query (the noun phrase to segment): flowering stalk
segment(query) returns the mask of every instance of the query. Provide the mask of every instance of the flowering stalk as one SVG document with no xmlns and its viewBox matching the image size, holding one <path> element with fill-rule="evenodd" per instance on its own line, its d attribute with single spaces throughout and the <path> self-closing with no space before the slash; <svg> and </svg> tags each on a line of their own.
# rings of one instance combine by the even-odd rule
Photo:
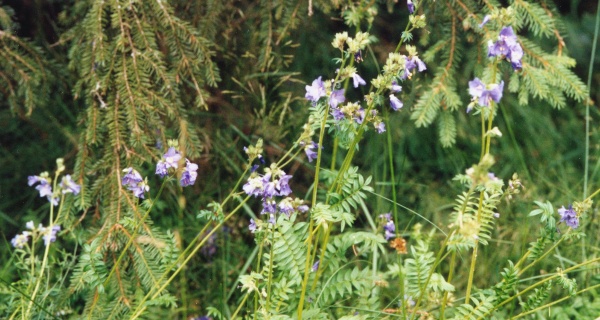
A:
<svg viewBox="0 0 600 320">
<path fill-rule="evenodd" d="M 314 221 L 309 213 L 309 220 L 308 237 L 306 241 L 307 250 L 306 256 L 306 260 L 301 293 L 298 308 L 298 318 L 302 320 L 302 314 L 308 280 L 309 271 L 311 263 L 310 254 L 312 248 Z M 315 167 L 315 176 L 313 184 L 313 190 L 311 204 L 311 208 L 315 207 L 317 200 L 317 194 L 322 154 L 322 148 L 325 132 L 325 128 L 330 108 L 330 104 L 328 102 L 321 123 L 319 134 L 319 139 L 317 151 L 317 159 Z M 344 68 L 345 59 L 343 59 L 343 51 L 342 54 L 342 61 L 340 69 Z M 333 82 L 334 86 L 340 76 L 339 72 Z"/>
<path fill-rule="evenodd" d="M 44 270 L 48 262 L 48 256 L 50 245 L 50 241 L 47 242 L 49 243 L 45 243 L 45 249 L 43 258 L 42 263 L 38 277 L 37 276 L 35 287 L 30 299 L 24 318 L 28 319 L 36 296 L 43 278 Z M 55 173 L 52 190 L 56 191 L 57 182 L 59 174 L 64 170 L 64 166 L 62 164 L 62 159 L 59 160 L 61 161 L 57 160 L 58 168 Z M 50 215 L 48 228 L 48 232 L 52 232 L 54 221 L 54 206 L 51 200 L 50 211 Z M 61 204 L 59 208 L 59 215 L 63 204 L 64 194 L 61 197 Z M 33 254 L 30 258 L 33 259 Z M 54 197 L 52 194 L 50 197 Z"/>
</svg>

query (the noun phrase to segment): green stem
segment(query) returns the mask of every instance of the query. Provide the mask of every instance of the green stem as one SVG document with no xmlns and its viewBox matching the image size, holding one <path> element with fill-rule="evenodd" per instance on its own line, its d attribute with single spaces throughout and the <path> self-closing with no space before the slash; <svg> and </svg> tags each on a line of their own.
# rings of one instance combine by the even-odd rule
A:
<svg viewBox="0 0 600 320">
<path fill-rule="evenodd" d="M 302 319 L 302 314 L 304 303 L 311 261 L 310 257 L 312 248 L 314 220 L 309 215 L 309 226 L 307 242 L 306 257 L 306 261 L 302 284 L 302 289 L 299 303 L 297 311 L 298 313 L 298 319 Z M 311 204 L 311 208 L 315 207 L 317 200 L 317 194 L 322 154 L 323 138 L 324 140 L 326 122 L 328 117 L 330 106 L 328 102 L 321 123 L 319 134 L 319 140 L 317 150 L 317 158 L 315 170 L 315 174 Z M 340 69 L 344 68 L 345 61 L 343 58 L 343 51 L 342 54 L 342 61 Z M 339 72 L 333 82 L 334 87 L 340 75 Z"/>
<path fill-rule="evenodd" d="M 573 296 L 570 295 L 557 300 L 551 302 L 547 304 L 540 306 L 536 308 L 520 314 L 516 316 L 511 318 L 511 319 L 515 319 L 520 318 L 525 316 L 539 311 L 545 309 L 547 309 L 552 306 L 568 299 L 572 298 L 572 297 L 588 291 L 595 290 L 596 288 L 600 288 L 600 284 L 598 284 L 581 290 L 576 292 Z"/>
<path fill-rule="evenodd" d="M 499 304 L 495 306 L 490 310 L 477 319 L 483 319 L 494 311 L 498 309 L 502 306 L 512 301 L 518 297 L 523 295 L 528 292 L 538 287 L 543 284 L 560 276 L 560 273 L 556 273 L 544 279 L 543 279 L 532 285 L 519 292 L 513 296 L 505 300 Z M 600 261 L 600 258 L 596 258 L 591 260 L 581 263 L 566 269 L 561 272 L 564 274 L 590 264 Z"/>
<path fill-rule="evenodd" d="M 473 280 L 476 263 L 477 256 L 478 250 L 478 245 L 479 241 L 476 238 L 475 244 L 472 255 L 471 263 L 469 271 L 469 275 L 466 292 L 465 300 L 465 304 L 469 303 Z M 483 203 L 483 198 L 484 194 L 482 190 L 480 193 L 479 205 L 477 215 L 477 222 L 479 223 L 481 219 L 481 210 Z"/>
<path fill-rule="evenodd" d="M 455 249 L 452 253 L 452 254 L 449 267 L 449 271 L 447 279 L 447 282 L 450 283 L 453 279 L 454 272 L 456 260 L 456 251 Z M 444 292 L 444 295 L 440 311 L 440 320 L 444 320 L 445 317 L 444 312 L 445 314 L 445 309 L 448 299 L 448 292 Z"/>
<path fill-rule="evenodd" d="M 267 287 L 268 287 L 267 292 L 266 309 L 268 313 L 270 309 L 271 291 L 272 280 L 273 270 L 274 249 L 275 235 L 275 226 L 274 224 L 272 230 L 271 235 L 271 239 L 269 269 L 268 282 Z"/>
<path fill-rule="evenodd" d="M 586 101 L 585 110 L 585 146 L 584 179 L 583 194 L 583 198 L 586 198 L 588 183 L 589 158 L 590 130 L 589 126 L 590 120 L 590 107 L 591 99 Z M 594 35 L 592 47 L 588 72 L 587 87 L 590 88 L 592 79 L 596 50 L 598 39 L 599 32 L 600 28 L 600 1 L 597 5 L 597 9 Z"/>
<path fill-rule="evenodd" d="M 25 318 L 27 319 L 31 318 L 29 316 L 34 303 L 34 301 L 42 281 L 44 271 L 48 262 L 48 256 L 51 242 L 44 243 L 45 247 L 44 254 L 40 271 L 37 279 L 36 280 L 36 284 L 26 311 L 25 314 Z M 50 214 L 49 223 L 47 227 L 46 232 L 51 233 L 54 223 L 54 205 L 50 202 Z M 53 185 L 52 190 L 56 191 L 57 182 L 59 174 L 58 169 L 53 180 Z M 61 199 L 58 216 L 62 208 L 64 199 L 64 194 Z M 42 240 L 45 242 L 44 235 L 42 233 Z M 49 196 L 52 197 L 53 195 Z"/>
<path fill-rule="evenodd" d="M 236 310 L 235 311 L 231 318 L 232 320 L 236 318 L 237 314 L 238 314 L 248 298 L 248 297 L 250 294 L 251 293 L 247 293 L 244 297 L 243 299 Z M 256 312 L 255 315 L 256 317 Z"/>
</svg>

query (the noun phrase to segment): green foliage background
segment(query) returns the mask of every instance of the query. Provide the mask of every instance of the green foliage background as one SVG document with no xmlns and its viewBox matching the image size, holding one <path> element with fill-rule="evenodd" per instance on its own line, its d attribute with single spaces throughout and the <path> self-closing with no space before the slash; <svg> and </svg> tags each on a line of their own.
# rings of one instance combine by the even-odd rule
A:
<svg viewBox="0 0 600 320">
<path fill-rule="evenodd" d="M 53 170 L 55 159 L 63 156 L 84 190 L 73 206 L 72 224 L 85 226 L 71 235 L 80 247 L 94 239 L 110 240 L 110 228 L 130 214 L 125 208 L 128 201 L 119 191 L 121 169 L 131 166 L 142 167 L 150 177 L 162 151 L 156 145 L 166 145 L 166 139 L 178 139 L 186 156 L 200 165 L 198 181 L 189 191 L 170 186 L 152 210 L 153 225 L 164 240 L 179 248 L 202 228 L 195 215 L 211 201 L 223 198 L 241 173 L 245 157 L 241 149 L 259 136 L 266 141 L 265 156 L 272 161 L 281 157 L 287 144 L 299 133 L 308 113 L 303 86 L 318 76 L 333 73 L 335 49 L 329 44 L 335 33 L 346 29 L 340 11 L 349 7 L 344 1 L 314 1 L 314 16 L 307 16 L 307 2 L 286 0 L 234 1 L 40 1 L 2 3 L 0 10 L 0 204 L 1 262 L 10 261 L 10 240 L 28 220 L 44 220 L 48 204 L 26 185 L 27 176 Z M 429 64 L 425 77 L 406 87 L 405 110 L 392 117 L 387 130 L 391 130 L 399 202 L 433 221 L 445 221 L 460 187 L 450 180 L 479 158 L 479 126 L 463 112 L 469 99 L 466 89 L 474 71 L 482 72 L 476 62 L 475 33 L 460 39 L 452 56 L 444 52 L 449 34 L 462 31 L 469 20 L 456 1 L 438 1 L 427 9 L 429 26 L 414 39 Z M 583 93 L 561 81 L 578 81 L 557 71 L 536 97 L 525 98 L 517 85 L 504 95 L 498 126 L 505 136 L 496 142 L 497 176 L 508 178 L 518 171 L 526 187 L 522 203 L 501 214 L 502 221 L 492 238 L 499 246 L 480 251 L 480 261 L 488 265 L 478 269 L 477 279 L 500 278 L 500 262 L 518 255 L 532 240 L 539 227 L 525 222 L 535 199 L 545 198 L 565 204 L 579 197 L 583 188 L 584 120 Z M 198 255 L 175 286 L 181 318 L 202 313 L 209 304 L 225 311 L 229 302 L 237 299 L 237 272 L 251 253 L 253 240 L 246 228 L 251 215 L 238 215 L 214 239 L 218 249 L 214 255 Z M 585 79 L 590 61 L 594 2 L 566 1 L 535 1 L 558 17 L 547 30 L 530 30 L 527 45 L 533 53 L 540 50 L 572 56 L 578 78 Z M 397 41 L 408 17 L 404 3 L 377 1 L 379 13 L 370 32 L 379 38 L 361 66 L 363 78 L 371 80 Z M 369 132 L 355 162 L 367 176 L 373 176 L 375 193 L 391 198 L 385 137 Z M 600 172 L 597 108 L 592 107 L 590 182 L 597 185 Z M 296 194 L 302 195 L 310 188 L 311 167 L 297 162 L 291 166 Z M 598 249 L 598 238 L 590 237 L 583 245 L 564 255 L 585 255 Z M 405 210 L 396 225 L 407 231 L 422 220 Z M 373 196 L 369 205 L 371 212 L 387 212 L 392 207 L 384 198 Z M 444 98 L 421 88 L 433 82 L 450 89 Z M 594 73 L 590 96 L 598 102 L 600 73 Z M 0 278 L 11 281 L 12 265 L 3 262 Z M 565 40 L 565 46 L 545 40 L 556 32 Z M 583 226 L 589 231 L 598 229 L 596 218 Z M 557 86 L 567 90 L 567 97 L 553 95 Z M 76 293 L 72 301 L 87 301 L 85 294 Z M 532 75 L 523 77 L 533 82 L 546 76 Z M 356 228 L 365 227 L 368 222 L 359 217 Z M 566 313 L 577 316 L 577 303 Z M 470 7 L 480 7 L 476 1 L 464 1 Z M 126 294 L 135 295 L 134 283 Z M 587 280 L 595 281 L 596 274 L 590 273 Z M 160 185 L 158 178 L 151 178 L 154 186 Z M 528 61 L 534 66 L 544 62 Z"/>
</svg>

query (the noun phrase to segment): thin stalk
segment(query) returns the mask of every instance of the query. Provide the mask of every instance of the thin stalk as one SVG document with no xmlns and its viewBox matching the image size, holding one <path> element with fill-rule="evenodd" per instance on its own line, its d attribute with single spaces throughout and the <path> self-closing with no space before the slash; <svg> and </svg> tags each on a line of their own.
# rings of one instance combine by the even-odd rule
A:
<svg viewBox="0 0 600 320">
<path fill-rule="evenodd" d="M 213 234 L 241 208 L 251 198 L 248 195 L 238 206 L 231 211 L 228 215 L 203 238 L 201 242 L 194 247 L 186 258 L 179 264 L 179 258 L 165 270 L 171 270 L 176 264 L 178 267 L 159 289 L 148 292 L 140 302 L 137 309 L 133 312 L 133 316 L 129 319 L 133 320 L 139 317 L 146 308 L 145 303 L 149 298 L 155 299 L 171 282 L 187 264 L 197 252 Z M 165 278 L 169 271 L 166 271 L 156 283 L 160 283 Z M 192 246 L 191 244 L 184 252 L 187 252 Z M 182 257 L 183 253 L 179 256 Z"/>
<path fill-rule="evenodd" d="M 554 279 L 560 276 L 559 272 L 539 281 L 519 292 L 513 296 L 505 300 L 491 309 L 480 317 L 477 319 L 483 319 L 494 311 L 498 309 L 502 306 L 510 302 L 520 296 L 522 296 L 526 293 L 538 287 L 546 282 Z M 587 265 L 600 261 L 600 257 L 576 265 L 566 269 L 561 272 L 565 274 L 572 271 Z"/>
<path fill-rule="evenodd" d="M 473 280 L 478 250 L 478 243 L 479 243 L 478 239 L 475 239 L 475 244 L 472 255 L 471 263 L 469 271 L 469 275 L 466 292 L 465 300 L 465 304 L 469 303 Z M 481 209 L 483 201 L 483 192 L 484 191 L 480 192 L 480 196 L 478 209 L 477 216 L 477 221 L 479 224 L 481 217 Z"/>
<path fill-rule="evenodd" d="M 274 249 L 275 224 L 274 226 L 273 224 L 273 229 L 271 233 L 271 242 L 269 267 L 269 271 L 267 287 L 267 293 L 266 308 L 267 312 L 270 312 L 270 308 L 271 293 L 273 269 Z"/>
<path fill-rule="evenodd" d="M 583 198 L 586 198 L 588 183 L 589 157 L 590 131 L 589 125 L 590 123 L 590 107 L 591 99 L 586 102 L 585 109 L 585 146 L 584 179 L 583 194 Z M 597 6 L 595 29 L 592 47 L 588 72 L 587 87 L 591 89 L 591 84 L 597 44 L 600 27 L 600 1 Z"/>
<path fill-rule="evenodd" d="M 315 174 L 312 197 L 311 204 L 311 208 L 315 207 L 317 200 L 317 194 L 322 154 L 322 148 L 325 131 L 326 122 L 328 117 L 330 105 L 331 104 L 327 103 L 325 112 L 322 119 L 319 134 L 319 140 L 317 150 L 317 158 L 315 170 Z M 302 319 L 302 315 L 308 279 L 310 264 L 310 255 L 312 247 L 314 220 L 309 215 L 309 226 L 307 242 L 306 259 L 305 267 L 302 284 L 302 289 L 299 303 L 297 311 L 298 313 L 298 319 Z M 339 77 L 339 72 L 332 84 L 335 86 Z M 345 61 L 343 58 L 340 69 L 344 68 Z M 343 57 L 343 51 L 342 53 L 342 59 Z"/>
<path fill-rule="evenodd" d="M 391 130 L 387 130 L 387 136 L 388 158 L 390 170 L 390 174 L 392 194 L 392 199 L 395 203 L 397 202 L 396 187 L 395 176 L 393 156 L 392 149 L 392 145 Z M 393 205 L 393 211 L 394 221 L 398 222 L 398 213 L 397 206 Z M 385 117 L 385 123 L 387 128 L 391 128 L 389 125 L 389 114 L 390 113 L 386 112 Z M 398 236 L 398 233 L 395 235 Z"/>
<path fill-rule="evenodd" d="M 455 249 L 452 253 L 452 254 L 449 267 L 449 271 L 447 279 L 447 282 L 450 284 L 453 279 L 456 260 L 456 251 Z M 445 312 L 445 307 L 447 303 L 448 297 L 448 292 L 445 292 L 444 295 L 440 311 L 440 320 L 444 320 L 445 316 L 444 314 Z"/>
<path fill-rule="evenodd" d="M 536 308 L 520 314 L 516 316 L 511 318 L 512 319 L 517 319 L 544 309 L 546 309 L 552 306 L 568 299 L 574 297 L 570 295 L 557 300 L 556 300 L 544 305 L 540 306 Z M 582 293 L 600 288 L 600 284 L 598 284 L 581 290 L 576 292 L 575 295 L 578 295 Z"/>
<path fill-rule="evenodd" d="M 553 246 L 548 249 L 544 254 L 536 259 L 528 265 L 519 271 L 518 276 L 522 275 L 525 271 L 533 266 L 542 260 L 555 250 L 554 249 L 566 238 L 566 237 L 571 231 L 573 229 L 569 229 L 566 234 L 561 237 L 557 242 L 553 244 Z M 518 267 L 518 264 L 515 266 Z M 520 262 L 523 261 L 522 259 Z"/>
<path fill-rule="evenodd" d="M 48 258 L 49 250 L 51 242 L 49 240 L 48 243 L 45 243 L 45 247 L 44 254 L 40 271 L 37 279 L 36 280 L 36 284 L 26 311 L 25 314 L 25 318 L 27 319 L 31 318 L 29 316 L 34 303 L 34 301 L 42 281 L 44 270 L 48 262 Z M 54 206 L 51 202 L 50 207 L 50 213 L 49 224 L 47 228 L 47 232 L 51 232 L 54 224 Z M 59 173 L 58 169 L 53 180 L 53 185 L 52 190 L 57 190 L 56 187 Z M 64 194 L 61 198 L 61 201 L 59 209 L 59 214 L 62 207 L 64 198 Z M 44 235 L 42 233 L 42 240 L 45 242 Z"/>
<path fill-rule="evenodd" d="M 264 240 L 263 238 L 259 247 L 258 260 L 257 258 L 256 272 L 259 273 L 260 273 L 260 268 L 262 252 L 264 244 Z M 257 311 L 258 309 L 258 297 L 259 293 L 257 292 L 255 292 L 254 297 L 254 318 L 255 320 L 258 313 Z"/>
<path fill-rule="evenodd" d="M 235 311 L 231 318 L 232 320 L 236 318 L 237 315 L 240 311 L 242 307 L 245 303 L 248 298 L 248 297 L 250 294 L 251 293 L 247 293 L 244 297 L 243 299 L 236 310 Z M 256 312 L 255 315 L 256 317 Z"/>
</svg>

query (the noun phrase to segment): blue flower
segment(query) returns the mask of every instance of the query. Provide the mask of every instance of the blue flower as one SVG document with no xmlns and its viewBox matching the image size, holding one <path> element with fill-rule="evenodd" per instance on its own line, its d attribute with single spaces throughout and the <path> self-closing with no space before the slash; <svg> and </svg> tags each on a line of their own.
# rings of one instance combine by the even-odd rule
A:
<svg viewBox="0 0 600 320">
<path fill-rule="evenodd" d="M 353 80 L 354 89 L 355 88 L 356 88 L 360 85 L 366 85 L 366 84 L 365 80 L 356 73 L 353 73 L 351 76 Z"/>
<path fill-rule="evenodd" d="M 410 14 L 413 14 L 415 10 L 415 6 L 413 2 L 411 0 L 407 0 L 407 4 L 408 10 Z"/>
<path fill-rule="evenodd" d="M 32 186 L 38 183 L 40 184 L 34 188 L 39 191 L 40 197 L 46 197 L 50 203 L 56 206 L 58 205 L 59 197 L 53 193 L 52 186 L 50 185 L 50 181 L 47 177 L 47 173 L 42 173 L 42 176 L 28 176 L 28 186 Z"/>
<path fill-rule="evenodd" d="M 305 98 L 312 102 L 313 106 L 317 103 L 320 98 L 326 96 L 326 92 L 323 81 L 321 76 L 313 81 L 311 86 L 306 85 L 306 91 Z"/>
<path fill-rule="evenodd" d="M 156 170 L 156 174 L 162 177 L 166 176 L 168 173 L 168 169 L 171 168 L 178 169 L 178 163 L 181 158 L 181 154 L 174 147 L 170 147 L 167 152 L 164 154 L 162 159 L 157 163 Z"/>
<path fill-rule="evenodd" d="M 144 192 L 149 191 L 149 187 L 146 180 L 142 179 L 142 177 L 139 172 L 134 169 L 130 167 L 123 170 L 126 173 L 122 179 L 122 185 L 127 187 L 128 190 L 133 191 L 134 195 L 139 198 L 144 198 Z"/>
<path fill-rule="evenodd" d="M 196 180 L 197 176 L 197 173 L 198 165 L 190 162 L 188 159 L 184 159 L 186 160 L 186 167 L 185 167 L 180 180 L 180 185 L 183 187 L 189 186 L 194 184 Z"/>
<path fill-rule="evenodd" d="M 126 172 L 121 181 L 123 186 L 134 186 L 143 181 L 143 179 L 139 172 L 131 167 L 124 169 L 123 172 Z"/>
<path fill-rule="evenodd" d="M 490 88 L 488 89 L 485 84 L 483 84 L 479 78 L 475 78 L 475 79 L 469 82 L 469 94 L 472 96 L 473 100 L 477 100 L 480 106 L 488 107 L 491 101 L 499 102 L 502 97 L 504 82 L 502 81 L 498 84 L 493 84 L 489 86 Z"/>
<path fill-rule="evenodd" d="M 309 143 L 304 145 L 304 151 L 306 155 L 309 162 L 312 162 L 315 158 L 316 160 L 318 153 L 314 150 L 318 148 L 318 144 L 312 141 Z"/>
<path fill-rule="evenodd" d="M 395 225 L 391 217 L 391 213 L 388 213 L 380 215 L 380 218 L 386 220 L 386 224 L 384 226 L 384 231 L 385 239 L 388 240 L 395 237 L 395 231 L 396 233 Z"/>
<path fill-rule="evenodd" d="M 28 242 L 29 241 L 29 237 L 31 233 L 27 231 L 25 231 L 20 234 L 16 235 L 11 241 L 12 246 L 19 249 L 24 247 Z"/>
<path fill-rule="evenodd" d="M 488 57 L 496 57 L 505 58 L 510 61 L 512 66 L 514 70 L 519 70 L 522 66 L 523 49 L 519 43 L 517 37 L 514 33 L 512 27 L 504 27 L 501 31 L 498 38 L 499 40 L 494 43 L 490 43 L 488 46 Z"/>
<path fill-rule="evenodd" d="M 491 17 L 490 15 L 486 15 L 483 20 L 481 24 L 479 24 L 479 28 L 481 28 L 490 21 Z"/>
<path fill-rule="evenodd" d="M 403 107 L 403 103 L 394 95 L 392 94 L 389 95 L 391 107 L 394 111 L 397 111 Z"/>
<path fill-rule="evenodd" d="M 267 198 L 269 199 L 264 198 L 262 203 L 263 207 L 261 214 L 269 213 L 272 214 L 277 212 L 277 205 L 276 201 L 272 198 Z"/>
<path fill-rule="evenodd" d="M 251 233 L 255 233 L 255 232 L 257 229 L 256 223 L 255 223 L 254 219 L 250 219 L 249 231 L 250 229 Z"/>
<path fill-rule="evenodd" d="M 330 96 L 329 103 L 329 105 L 333 108 L 337 108 L 337 106 L 345 101 L 344 90 L 345 89 L 340 89 L 338 90 L 333 90 Z"/>
<path fill-rule="evenodd" d="M 402 86 L 398 85 L 397 81 L 393 80 L 392 83 L 391 87 L 391 91 L 395 93 L 400 92 L 402 90 Z"/>
<path fill-rule="evenodd" d="M 386 131 L 384 122 L 379 121 L 381 122 L 374 123 L 374 126 L 378 133 L 380 134 Z"/>
<path fill-rule="evenodd" d="M 318 270 L 320 264 L 320 260 L 317 260 L 313 265 L 311 269 L 312 272 L 314 272 Z"/>
<path fill-rule="evenodd" d="M 77 195 L 80 191 L 81 187 L 75 183 L 72 179 L 70 175 L 65 175 L 62 179 L 60 185 L 63 194 L 70 193 L 74 193 L 72 194 Z"/>
<path fill-rule="evenodd" d="M 338 108 L 332 108 L 334 107 L 330 108 L 330 112 L 335 121 L 339 121 L 345 118 L 345 116 L 343 112 Z"/>
<path fill-rule="evenodd" d="M 40 231 L 43 235 L 44 242 L 47 247 L 51 242 L 55 242 L 56 238 L 56 234 L 62 229 L 59 225 L 55 225 L 50 228 L 44 227 L 40 227 Z"/>
<path fill-rule="evenodd" d="M 558 212 L 561 217 L 560 221 L 563 222 L 563 221 L 570 227 L 574 229 L 578 228 L 579 224 L 579 220 L 575 211 L 573 210 L 572 205 L 569 205 L 569 207 L 567 210 L 563 205 L 559 210 L 558 208 Z"/>
</svg>

